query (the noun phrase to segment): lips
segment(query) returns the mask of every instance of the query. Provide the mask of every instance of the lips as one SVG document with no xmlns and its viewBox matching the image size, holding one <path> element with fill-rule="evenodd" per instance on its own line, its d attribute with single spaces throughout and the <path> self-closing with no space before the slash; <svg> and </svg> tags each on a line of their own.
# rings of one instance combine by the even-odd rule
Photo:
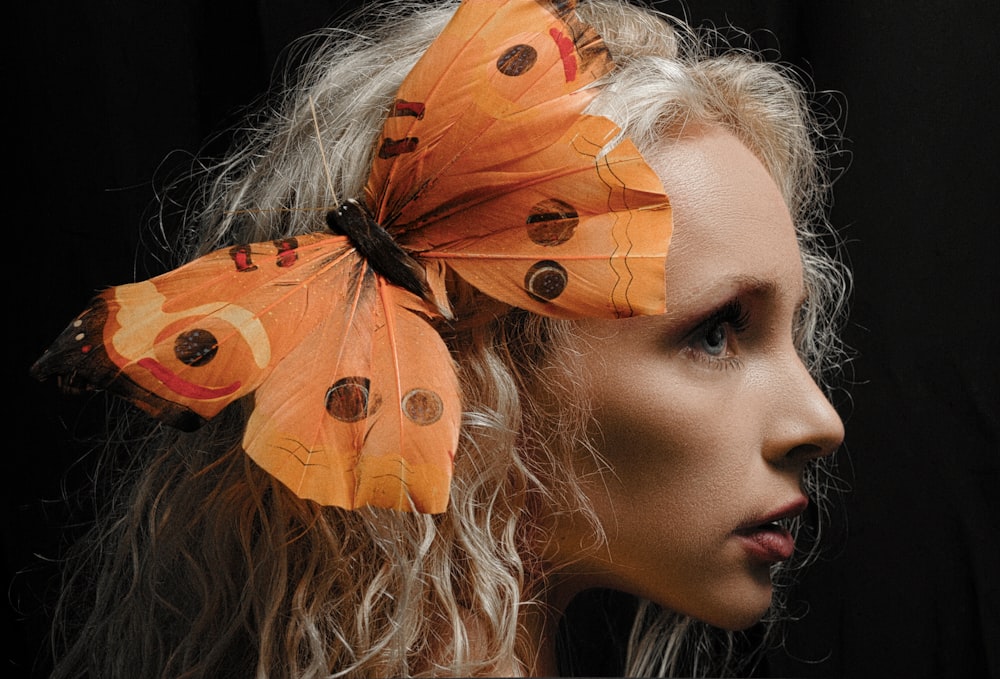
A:
<svg viewBox="0 0 1000 679">
<path fill-rule="evenodd" d="M 776 524 L 771 524 L 751 529 L 742 529 L 736 532 L 737 537 L 743 542 L 745 548 L 751 556 L 761 561 L 776 563 L 790 558 L 794 551 L 794 538 L 788 530 Z"/>
<path fill-rule="evenodd" d="M 743 524 L 733 532 L 742 544 L 750 557 L 763 562 L 774 563 L 787 560 L 793 555 L 795 544 L 792 534 L 781 522 L 801 514 L 809 503 L 805 497 L 801 497 L 777 510 Z"/>
</svg>

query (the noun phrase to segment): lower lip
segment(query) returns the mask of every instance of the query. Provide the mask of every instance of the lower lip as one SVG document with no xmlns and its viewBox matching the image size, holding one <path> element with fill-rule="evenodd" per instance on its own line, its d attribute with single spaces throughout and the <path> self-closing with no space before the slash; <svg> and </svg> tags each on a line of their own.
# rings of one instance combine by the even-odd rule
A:
<svg viewBox="0 0 1000 679">
<path fill-rule="evenodd" d="M 787 560 L 791 557 L 794 551 L 794 538 L 787 529 L 776 527 L 759 527 L 753 529 L 741 530 L 736 534 L 744 548 L 751 557 L 763 562 L 775 563 Z"/>
</svg>

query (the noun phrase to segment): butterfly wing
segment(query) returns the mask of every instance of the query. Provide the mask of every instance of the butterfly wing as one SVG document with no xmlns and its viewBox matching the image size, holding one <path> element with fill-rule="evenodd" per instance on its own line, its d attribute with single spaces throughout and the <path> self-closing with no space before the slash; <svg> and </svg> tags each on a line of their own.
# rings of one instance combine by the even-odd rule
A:
<svg viewBox="0 0 1000 679">
<path fill-rule="evenodd" d="M 575 16 L 574 3 L 521 2 L 493 3 L 468 0 L 405 80 L 385 127 L 366 191 L 377 220 L 394 232 L 399 243 L 428 262 L 443 262 L 481 290 L 502 301 L 546 315 L 569 317 L 619 317 L 664 311 L 664 264 L 672 226 L 669 202 L 658 179 L 629 140 L 622 140 L 608 153 L 603 148 L 620 134 L 616 125 L 606 118 L 581 114 L 597 91 L 587 87 L 614 67 L 599 35 Z"/>
<path fill-rule="evenodd" d="M 295 238 L 223 249 L 148 281 L 108 289 L 69 326 L 32 368 L 38 378 L 59 375 L 79 387 L 110 390 L 164 421 L 185 429 L 195 429 L 238 398 L 257 391 L 255 405 L 243 442 L 248 454 L 303 498 L 350 508 L 364 504 L 444 511 L 459 426 L 457 383 L 448 350 L 427 319 L 432 313 L 420 298 L 387 285 L 369 270 L 345 237 L 313 234 Z"/>
<path fill-rule="evenodd" d="M 431 312 L 422 299 L 389 283 L 362 264 L 357 282 L 324 282 L 321 299 L 339 288 L 352 290 L 353 298 L 333 305 L 323 304 L 322 319 L 279 363 L 256 394 L 254 410 L 248 422 L 243 445 L 249 454 L 265 469 L 288 485 L 300 497 L 351 509 L 367 505 L 438 514 L 447 508 L 453 459 L 457 445 L 460 421 L 458 385 L 448 348 L 427 319 Z"/>
<path fill-rule="evenodd" d="M 291 239 L 237 246 L 213 252 L 151 280 L 109 288 L 94 299 L 89 307 L 69 325 L 31 369 L 41 379 L 55 375 L 76 388 L 109 390 L 130 400 L 162 420 L 185 429 L 195 429 L 231 403 L 256 389 L 281 355 L 297 342 L 304 321 L 303 299 L 289 301 L 288 291 L 323 269 L 327 260 L 338 261 L 351 256 L 347 238 L 318 234 Z M 277 307 L 288 318 L 284 323 L 269 323 Z M 308 252 L 312 262 L 302 260 L 302 252 Z"/>
</svg>

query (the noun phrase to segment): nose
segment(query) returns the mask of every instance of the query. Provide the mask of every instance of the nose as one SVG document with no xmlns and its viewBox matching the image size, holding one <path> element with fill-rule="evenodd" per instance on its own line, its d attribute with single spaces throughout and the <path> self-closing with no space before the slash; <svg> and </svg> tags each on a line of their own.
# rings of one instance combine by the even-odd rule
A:
<svg viewBox="0 0 1000 679">
<path fill-rule="evenodd" d="M 808 371 L 796 353 L 789 359 L 775 390 L 764 450 L 765 457 L 776 464 L 802 464 L 808 460 L 830 455 L 840 446 L 844 437 L 844 427 L 841 418 L 822 390 Z"/>
</svg>

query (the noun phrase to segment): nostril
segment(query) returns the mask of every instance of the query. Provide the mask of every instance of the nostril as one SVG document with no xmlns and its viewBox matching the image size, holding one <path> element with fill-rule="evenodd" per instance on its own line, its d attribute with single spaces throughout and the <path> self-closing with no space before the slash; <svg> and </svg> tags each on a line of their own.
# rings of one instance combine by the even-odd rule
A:
<svg viewBox="0 0 1000 679">
<path fill-rule="evenodd" d="M 814 444 L 801 444 L 794 447 L 786 453 L 785 459 L 796 462 L 804 462 L 826 456 L 833 452 L 835 448 L 827 448 Z"/>
</svg>

